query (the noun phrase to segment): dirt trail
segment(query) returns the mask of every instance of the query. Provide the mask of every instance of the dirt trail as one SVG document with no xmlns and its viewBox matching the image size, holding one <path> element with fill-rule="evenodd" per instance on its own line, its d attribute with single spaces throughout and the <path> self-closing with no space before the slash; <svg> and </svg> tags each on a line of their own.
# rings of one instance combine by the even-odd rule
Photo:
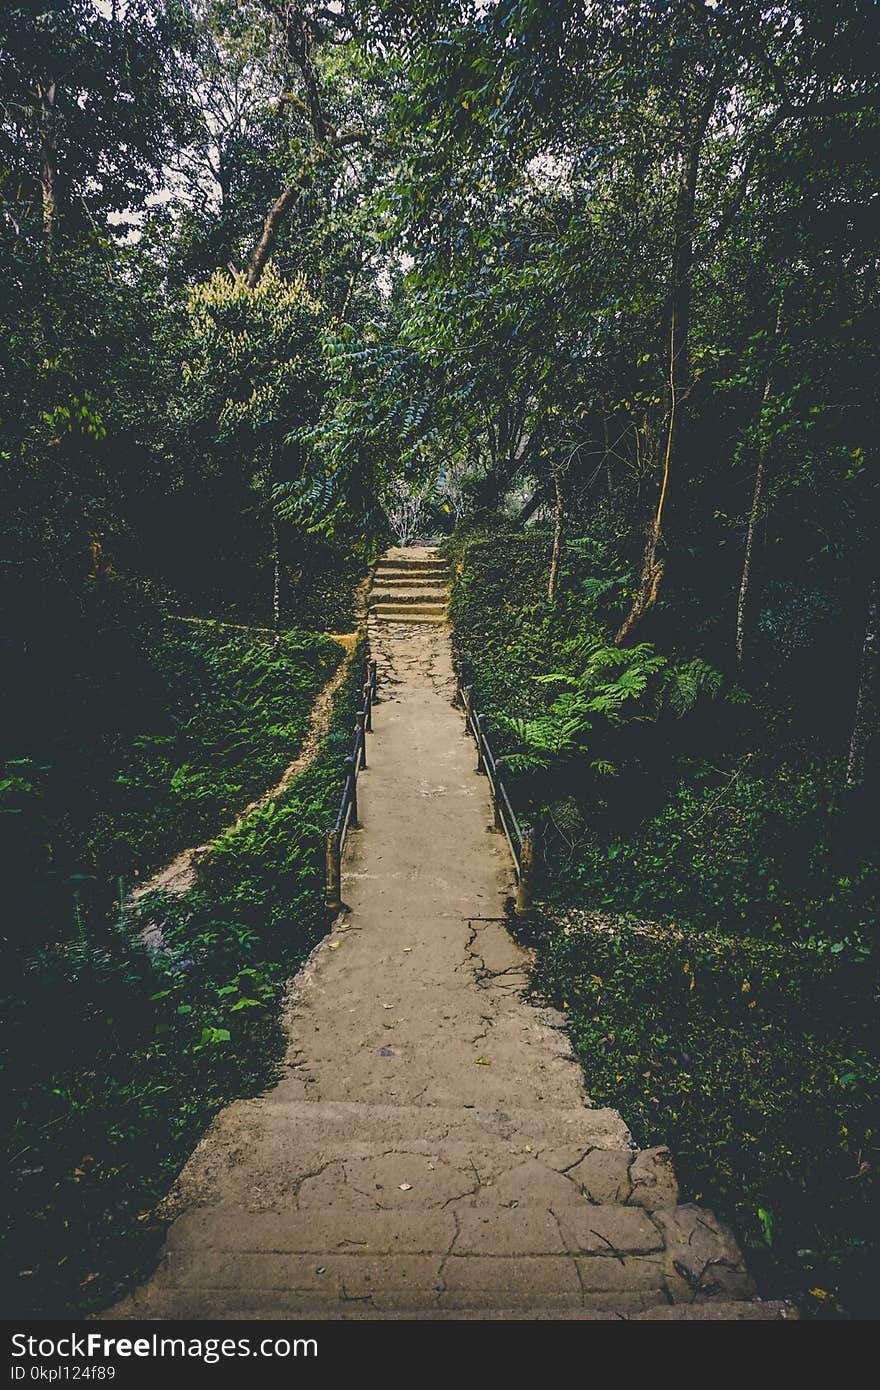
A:
<svg viewBox="0 0 880 1390">
<path fill-rule="evenodd" d="M 357 644 L 358 633 L 346 634 L 327 634 L 344 647 L 345 654 L 336 671 L 319 693 L 312 710 L 308 732 L 298 756 L 288 764 L 278 782 L 269 790 L 248 804 L 227 828 L 233 828 L 247 818 L 252 812 L 265 806 L 280 796 L 297 776 L 311 763 L 328 731 L 335 695 L 345 679 L 351 657 Z M 176 895 L 186 894 L 195 884 L 199 856 L 207 852 L 218 836 L 182 851 L 174 860 L 131 893 L 129 901 L 134 903 L 152 892 L 160 891 Z M 143 931 L 148 944 L 158 944 L 155 935 L 160 929 L 148 926 Z"/>
<path fill-rule="evenodd" d="M 359 629 L 351 633 L 324 635 L 343 646 L 344 656 L 338 669 L 318 694 L 310 719 L 309 728 L 299 754 L 286 767 L 279 781 L 269 790 L 248 804 L 221 834 L 238 825 L 249 815 L 283 794 L 295 778 L 306 769 L 315 756 L 329 728 L 334 698 L 344 680 L 364 622 L 371 579 L 369 575 L 359 583 L 355 593 L 355 611 Z M 203 843 L 184 850 L 130 894 L 129 902 L 136 903 L 150 893 L 160 891 L 175 895 L 186 894 L 195 884 L 199 857 L 208 851 L 219 835 Z M 181 621 L 251 632 L 272 634 L 272 630 L 191 617 L 185 617 Z M 161 945 L 161 928 L 149 924 L 143 930 L 144 940 L 151 946 Z"/>
<path fill-rule="evenodd" d="M 526 997 L 531 960 L 505 930 L 505 902 L 514 888 L 506 841 L 494 830 L 486 779 L 475 774 L 475 751 L 456 708 L 448 629 L 441 622 L 386 622 L 372 619 L 369 636 L 380 673 L 380 696 L 359 788 L 362 826 L 348 838 L 343 873 L 344 909 L 292 985 L 286 1015 L 289 1046 L 278 1083 L 263 1096 L 233 1103 L 218 1116 L 182 1172 L 163 1209 L 172 1222 L 156 1274 L 103 1316 L 169 1318 L 278 1317 L 363 1318 L 780 1318 L 791 1314 L 786 1306 L 752 1301 L 753 1290 L 733 1236 L 704 1209 L 681 1204 L 667 1150 L 636 1151 L 617 1111 L 591 1108 L 562 1016 Z M 410 551 L 407 560 L 437 563 L 431 552 Z"/>
</svg>

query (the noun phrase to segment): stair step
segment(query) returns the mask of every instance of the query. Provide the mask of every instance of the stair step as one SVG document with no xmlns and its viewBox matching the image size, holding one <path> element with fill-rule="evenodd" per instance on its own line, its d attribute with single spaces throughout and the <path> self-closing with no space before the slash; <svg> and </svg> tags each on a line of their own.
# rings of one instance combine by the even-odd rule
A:
<svg viewBox="0 0 880 1390">
<path fill-rule="evenodd" d="M 322 1138 L 331 1133 L 345 1146 L 354 1138 L 393 1147 L 402 1139 L 422 1142 L 427 1145 L 444 1136 L 451 1142 L 481 1142 L 491 1137 L 532 1149 L 535 1155 L 547 1149 L 557 1150 L 570 1145 L 618 1150 L 632 1156 L 636 1153 L 628 1129 L 615 1109 L 585 1105 L 573 1106 L 508 1107 L 377 1103 L 344 1099 L 308 1100 L 283 1096 L 283 1083 L 270 1095 L 233 1102 L 213 1123 L 222 1125 L 225 1116 L 233 1116 L 232 1126 L 239 1127 L 244 1119 L 259 1126 L 276 1125 L 291 1133 L 313 1134 L 319 1125 Z"/>
<path fill-rule="evenodd" d="M 558 1148 L 571 1143 L 598 1148 L 615 1148 L 633 1156 L 635 1149 L 628 1130 L 615 1109 L 600 1105 L 499 1106 L 495 1105 L 417 1105 L 326 1098 L 319 1101 L 285 1096 L 283 1083 L 272 1093 L 233 1103 L 219 1116 L 235 1110 L 240 1124 L 243 1112 L 253 1112 L 254 1121 L 265 1115 L 288 1127 L 301 1127 L 307 1134 L 320 1122 L 321 1130 L 337 1134 L 346 1144 L 353 1136 L 394 1146 L 400 1138 L 424 1141 L 425 1145 L 441 1135 L 452 1141 L 490 1136 L 532 1145 L 535 1155 L 542 1148 Z"/>
<path fill-rule="evenodd" d="M 446 605 L 413 605 L 398 607 L 382 604 L 371 607 L 371 616 L 386 622 L 445 622 Z"/>
<path fill-rule="evenodd" d="M 511 1301 L 491 1306 L 474 1302 L 461 1307 L 413 1301 L 402 1307 L 393 1294 L 358 1295 L 347 1290 L 338 1302 L 316 1302 L 314 1295 L 272 1291 L 261 1293 L 173 1289 L 173 1298 L 166 1302 L 145 1292 L 137 1291 L 119 1308 L 97 1316 L 104 1318 L 152 1318 L 190 1320 L 287 1320 L 294 1318 L 302 1321 L 347 1320 L 558 1321 L 562 1320 L 607 1321 L 638 1319 L 774 1320 L 797 1319 L 796 1309 L 782 1302 L 745 1302 L 684 1305 L 652 1304 L 642 1296 L 626 1295 L 595 1298 L 580 1308 L 547 1303 L 514 1306 Z"/>
<path fill-rule="evenodd" d="M 433 603 L 445 603 L 449 596 L 449 590 L 445 584 L 414 584 L 400 585 L 392 588 L 392 584 L 374 584 L 369 596 L 373 602 L 379 598 L 384 598 L 390 603 L 412 603 L 413 599 L 423 598 Z"/>
<path fill-rule="evenodd" d="M 433 568 L 403 570 L 380 568 L 374 572 L 374 581 L 403 583 L 420 582 L 447 582 L 449 578 L 449 571 Z"/>
<path fill-rule="evenodd" d="M 379 576 L 374 580 L 373 589 L 382 588 L 397 593 L 405 593 L 413 590 L 428 589 L 437 589 L 447 593 L 449 585 L 439 577 L 385 577 Z"/>
<path fill-rule="evenodd" d="M 626 1126 L 613 1110 L 588 1108 L 521 1110 L 376 1105 L 340 1100 L 260 1099 L 230 1104 L 212 1123 L 210 1148 L 215 1153 L 230 1153 L 229 1168 L 214 1166 L 202 1172 L 198 1150 L 183 1173 L 179 1194 L 185 1201 L 193 1181 L 203 1201 L 236 1202 L 239 1191 L 266 1190 L 263 1153 L 273 1154 L 272 1205 L 288 1206 L 291 1192 L 311 1208 L 328 1201 L 348 1207 L 361 1203 L 362 1191 L 384 1190 L 382 1205 L 403 1212 L 416 1207 L 424 1209 L 467 1197 L 489 1208 L 509 1202 L 581 1207 L 592 1201 L 653 1207 L 678 1202 L 678 1192 L 666 1149 L 634 1152 Z M 240 1151 L 242 1133 L 248 1135 L 248 1149 Z"/>
<path fill-rule="evenodd" d="M 416 625 L 420 624 L 437 625 L 443 625 L 447 618 L 430 615 L 409 614 L 403 611 L 398 611 L 392 614 L 378 612 L 374 610 L 370 616 L 380 621 L 391 623 Z"/>
<path fill-rule="evenodd" d="M 411 591 L 401 593 L 373 592 L 369 600 L 371 606 L 382 604 L 392 607 L 401 606 L 424 605 L 446 608 L 448 597 L 444 590 L 439 590 L 432 592 L 416 588 Z"/>
<path fill-rule="evenodd" d="M 455 1212 L 446 1207 L 406 1209 L 405 1204 L 379 1210 L 342 1204 L 254 1211 L 222 1204 L 194 1206 L 182 1214 L 169 1231 L 167 1250 L 193 1256 L 209 1252 L 232 1257 L 240 1255 L 309 1256 L 336 1252 L 361 1256 L 439 1256 L 501 1258 L 560 1256 L 635 1259 L 658 1255 L 663 1249 L 663 1235 L 644 1208 L 629 1206 L 593 1206 L 583 1200 L 579 1208 L 526 1204 L 514 1207 L 457 1205 Z M 595 1278 L 601 1282 L 610 1276 L 597 1265 Z"/>
<path fill-rule="evenodd" d="M 449 562 L 442 557 L 435 554 L 420 556 L 409 556 L 405 554 L 388 552 L 376 562 L 378 568 L 394 568 L 404 571 L 416 569 L 435 568 L 446 570 L 449 568 Z"/>
<path fill-rule="evenodd" d="M 445 612 L 446 606 L 446 601 L 430 599 L 422 601 L 416 596 L 414 601 L 399 599 L 395 597 L 388 600 L 381 600 L 384 607 L 393 608 L 402 606 L 424 611 Z"/>
</svg>

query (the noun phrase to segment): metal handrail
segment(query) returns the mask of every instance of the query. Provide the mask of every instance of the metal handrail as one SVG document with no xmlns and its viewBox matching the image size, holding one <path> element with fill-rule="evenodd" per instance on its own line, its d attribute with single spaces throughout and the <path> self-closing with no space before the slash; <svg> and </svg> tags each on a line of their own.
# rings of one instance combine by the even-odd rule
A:
<svg viewBox="0 0 880 1390">
<path fill-rule="evenodd" d="M 372 709 L 378 685 L 376 660 L 368 660 L 365 669 L 365 679 L 362 692 L 363 703 L 356 716 L 354 742 L 351 754 L 344 761 L 345 777 L 339 810 L 333 828 L 327 832 L 325 845 L 326 863 L 326 882 L 325 903 L 329 909 L 337 911 L 341 908 L 341 860 L 348 830 L 359 826 L 357 783 L 360 772 L 367 767 L 366 734 L 372 732 Z"/>
<path fill-rule="evenodd" d="M 496 828 L 504 832 L 513 860 L 517 879 L 516 912 L 518 916 L 528 916 L 531 911 L 532 896 L 538 843 L 534 828 L 521 826 L 513 808 L 510 796 L 500 771 L 501 760 L 493 754 L 486 732 L 487 717 L 477 712 L 473 702 L 473 685 L 464 685 L 459 679 L 456 691 L 464 709 L 466 728 L 474 737 L 477 747 L 477 772 L 486 774 L 490 784 Z"/>
<path fill-rule="evenodd" d="M 516 914 L 521 917 L 530 915 L 534 876 L 537 860 L 537 840 L 534 828 L 520 825 L 500 770 L 500 760 L 493 753 L 486 734 L 487 719 L 473 708 L 472 687 L 458 682 L 457 692 L 465 711 L 466 729 L 474 736 L 477 746 L 477 773 L 486 773 L 490 786 L 496 828 L 504 832 L 514 864 L 517 884 L 515 904 Z M 366 734 L 372 732 L 372 709 L 378 685 L 376 660 L 369 660 L 366 666 L 366 677 L 363 688 L 363 704 L 356 717 L 355 736 L 352 752 L 345 760 L 345 778 L 339 810 L 333 827 L 326 833 L 326 907 L 338 912 L 341 907 L 341 862 L 348 831 L 359 826 L 357 784 L 360 771 L 366 768 Z"/>
</svg>

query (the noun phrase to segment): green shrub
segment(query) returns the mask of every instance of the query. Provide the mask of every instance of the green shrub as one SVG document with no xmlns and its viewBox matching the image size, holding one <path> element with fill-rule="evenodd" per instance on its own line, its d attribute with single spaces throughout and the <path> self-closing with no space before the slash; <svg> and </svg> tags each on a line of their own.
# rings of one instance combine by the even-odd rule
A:
<svg viewBox="0 0 880 1390">
<path fill-rule="evenodd" d="M 732 1221 L 748 1249 L 750 1266 L 771 1292 L 793 1294 L 817 1310 L 842 1309 L 852 1315 L 875 1315 L 880 1231 L 873 1159 L 880 1134 L 880 1065 L 876 1045 L 877 1006 L 880 1001 L 880 961 L 870 947 L 813 945 L 603 919 L 561 909 L 544 921 L 538 984 L 567 1014 L 593 1102 L 621 1109 L 640 1146 L 664 1142 L 671 1147 L 686 1197 L 704 1202 Z"/>
<path fill-rule="evenodd" d="M 316 758 L 275 803 L 255 811 L 214 845 L 194 890 L 183 899 L 155 894 L 142 902 L 138 918 L 18 960 L 4 1002 L 6 1021 L 2 1045 L 9 1128 L 5 1136 L 12 1197 L 3 1242 L 8 1314 L 74 1314 L 110 1303 L 154 1258 L 162 1233 L 150 1212 L 218 1109 L 236 1096 L 250 1095 L 271 1081 L 283 1043 L 278 1007 L 284 986 L 324 930 L 323 830 L 334 820 L 362 682 L 363 653 L 359 650 L 336 698 L 331 729 Z M 161 947 L 147 950 L 139 929 L 145 919 L 162 925 Z"/>
<path fill-rule="evenodd" d="M 121 877 L 126 890 L 185 846 L 215 832 L 280 773 L 299 750 L 315 695 L 342 659 L 339 645 L 322 635 L 294 629 L 284 633 L 276 653 L 269 638 L 212 624 L 167 623 L 151 629 L 138 665 L 130 667 L 126 706 L 110 709 L 101 727 L 86 729 L 81 718 L 72 719 L 72 728 L 33 732 L 39 755 L 25 744 L 0 784 L 0 822 L 7 827 L 16 868 L 10 883 L 9 937 L 23 948 L 80 931 L 87 920 L 92 929 L 114 911 Z"/>
<path fill-rule="evenodd" d="M 870 1312 L 880 1243 L 872 1178 L 880 1123 L 880 1051 L 877 1046 L 878 960 L 875 926 L 880 905 L 880 862 L 841 791 L 843 750 L 809 706 L 803 713 L 779 680 L 745 691 L 721 678 L 698 650 L 659 651 L 647 641 L 621 651 L 611 642 L 623 586 L 602 547 L 588 540 L 565 546 L 557 601 L 547 603 L 548 534 L 455 539 L 448 547 L 460 566 L 452 597 L 455 651 L 520 806 L 544 830 L 544 917 L 536 937 L 540 988 L 568 1012 L 592 1100 L 620 1109 L 641 1144 L 670 1144 L 688 1197 L 704 1201 L 732 1220 L 767 1293 L 792 1293 L 815 1311 Z"/>
</svg>

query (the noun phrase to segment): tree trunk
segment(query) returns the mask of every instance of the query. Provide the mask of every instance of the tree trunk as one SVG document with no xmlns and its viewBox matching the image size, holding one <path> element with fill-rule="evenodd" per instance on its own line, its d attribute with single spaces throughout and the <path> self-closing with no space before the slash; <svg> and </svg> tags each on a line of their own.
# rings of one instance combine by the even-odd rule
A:
<svg viewBox="0 0 880 1390">
<path fill-rule="evenodd" d="M 47 258 L 51 258 L 56 239 L 59 217 L 59 204 L 56 133 L 56 100 L 57 84 L 53 79 L 40 84 L 38 88 L 40 106 L 40 177 L 44 242 Z"/>
<path fill-rule="evenodd" d="M 258 284 L 273 250 L 281 224 L 302 189 L 306 176 L 304 175 L 286 187 L 272 205 L 266 216 L 261 234 L 251 254 L 244 279 L 248 289 L 253 290 Z"/>
<path fill-rule="evenodd" d="M 872 738 L 876 736 L 878 716 L 878 664 L 880 660 L 880 579 L 875 575 L 869 586 L 866 619 L 856 706 L 850 741 L 845 785 L 849 788 L 855 788 L 865 780 L 867 761 Z"/>
<path fill-rule="evenodd" d="M 279 229 L 291 207 L 314 173 L 316 155 L 324 146 L 328 133 L 321 106 L 317 76 L 312 57 L 313 30 L 297 5 L 288 4 L 281 6 L 269 6 L 270 13 L 274 14 L 281 28 L 287 52 L 299 71 L 306 88 L 308 102 L 304 104 L 308 114 L 314 147 L 312 156 L 307 160 L 306 167 L 297 179 L 284 188 L 267 213 L 261 234 L 251 254 L 245 276 L 246 287 L 253 290 L 259 282 L 274 247 Z"/>
<path fill-rule="evenodd" d="M 556 595 L 563 529 L 564 509 L 560 475 L 558 470 L 554 470 L 553 479 L 555 494 L 555 505 L 554 528 L 550 570 L 549 574 L 547 595 L 550 602 L 554 601 Z"/>
<path fill-rule="evenodd" d="M 281 637 L 281 608 L 282 586 L 282 572 L 280 538 L 276 515 L 273 507 L 270 513 L 270 522 L 272 542 L 273 570 L 273 611 L 272 616 L 273 648 L 276 652 L 280 649 Z"/>
<path fill-rule="evenodd" d="M 638 587 L 628 613 L 615 637 L 616 644 L 623 644 L 655 603 L 665 566 L 663 555 L 663 514 L 667 497 L 675 444 L 680 424 L 682 401 L 690 382 L 689 334 L 691 313 L 691 281 L 694 259 L 694 210 L 702 144 L 717 100 L 719 81 L 713 78 L 705 99 L 692 125 L 680 172 L 675 211 L 671 286 L 664 313 L 663 339 L 666 362 L 663 403 L 663 426 L 658 433 L 662 441 L 662 462 L 659 467 L 659 494 L 656 510 L 647 525 Z"/>
<path fill-rule="evenodd" d="M 760 517 L 765 467 L 766 448 L 760 439 L 755 473 L 752 500 L 746 538 L 737 607 L 736 642 L 736 660 L 738 668 L 742 670 L 744 663 L 745 631 L 754 544 Z M 777 314 L 774 339 L 767 365 L 759 419 L 762 420 L 772 394 L 773 380 L 773 371 L 782 331 L 782 305 Z"/>
</svg>

